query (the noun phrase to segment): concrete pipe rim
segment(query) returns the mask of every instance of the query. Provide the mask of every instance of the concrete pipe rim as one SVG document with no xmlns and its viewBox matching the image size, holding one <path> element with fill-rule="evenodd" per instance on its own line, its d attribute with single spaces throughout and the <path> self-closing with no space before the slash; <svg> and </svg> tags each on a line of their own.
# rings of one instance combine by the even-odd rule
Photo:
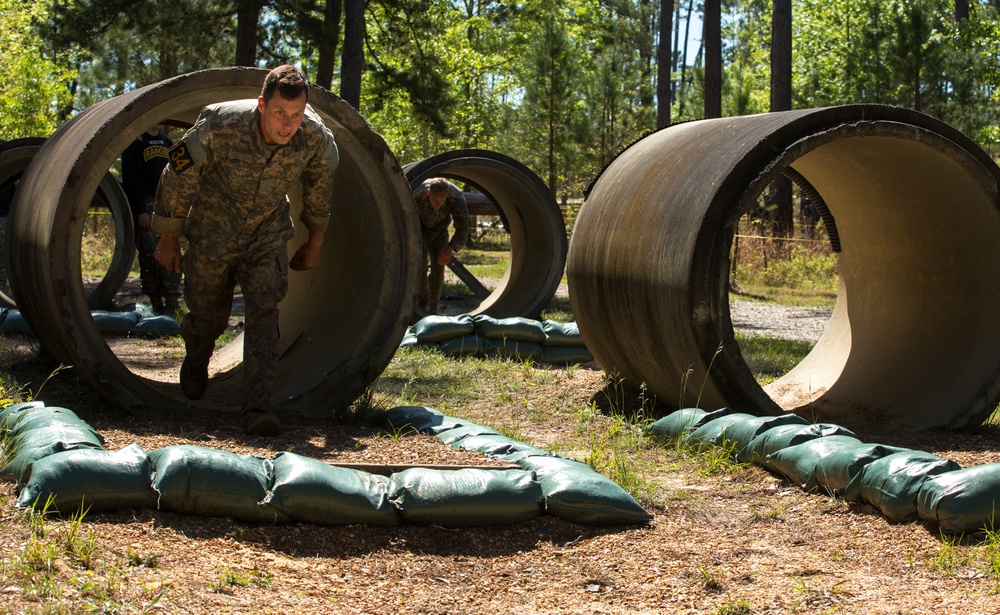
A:
<svg viewBox="0 0 1000 615">
<path fill-rule="evenodd" d="M 128 202 L 122 186 L 110 171 L 102 177 L 90 207 L 106 208 L 112 217 L 114 225 L 114 245 L 111 259 L 107 270 L 96 286 L 87 293 L 87 301 L 91 309 L 110 309 L 115 295 L 127 278 L 134 258 L 135 234 Z M 0 144 L 0 189 L 20 179 L 47 139 L 40 137 L 30 137 L 10 141 Z M 0 306 L 16 308 L 16 302 L 11 293 L 6 293 L 0 286 Z M 6 242 L 2 247 L 4 260 L 8 260 Z"/>
<path fill-rule="evenodd" d="M 822 411 L 849 423 L 891 419 L 917 427 L 973 425 L 994 409 L 1000 397 L 1000 361 L 993 351 L 1000 335 L 983 314 L 949 297 L 963 292 L 993 312 L 1000 295 L 999 274 L 980 274 L 983 264 L 1000 258 L 992 247 L 1000 222 L 997 192 L 1000 170 L 970 139 L 940 121 L 908 110 L 866 104 L 683 123 L 638 142 L 605 170 L 579 215 L 569 262 L 571 299 L 585 342 L 605 368 L 616 371 L 636 385 L 647 382 L 665 403 L 685 405 L 685 368 L 703 407 L 727 405 L 756 414 L 773 414 L 787 409 L 820 410 L 819 406 L 779 406 L 752 377 L 734 341 L 728 307 L 728 262 L 734 223 L 747 201 L 787 164 L 803 175 L 821 194 L 835 217 L 849 268 L 896 266 L 899 273 L 912 258 L 916 275 L 871 276 L 920 309 L 879 299 L 875 283 L 860 284 L 858 270 L 844 275 L 854 300 L 839 302 L 841 313 L 851 305 L 852 329 L 892 343 L 854 342 L 842 363 L 846 377 L 826 389 L 840 391 Z M 919 376 L 908 377 L 906 395 L 887 395 L 876 388 L 893 379 L 892 361 L 907 365 Z M 948 323 L 947 333 L 927 334 L 916 322 L 921 310 Z M 875 126 L 873 134 L 853 134 L 856 152 L 846 154 L 845 126 Z M 628 325 L 640 331 L 605 322 L 617 312 L 630 314 Z M 839 182 L 822 172 L 819 159 L 848 179 Z M 878 235 L 861 213 L 879 212 Z M 934 224 L 909 219 L 903 202 Z M 625 238 L 636 255 L 617 248 L 614 238 Z M 959 262 L 958 281 L 947 265 Z M 956 223 L 941 212 L 960 211 Z M 866 358 L 880 369 L 860 368 Z M 944 234 L 951 223 L 962 230 Z M 919 254 L 930 249 L 936 261 Z M 829 346 L 819 346 L 814 362 Z M 892 333 L 875 333 L 880 325 Z"/>
<path fill-rule="evenodd" d="M 385 142 L 352 107 L 324 89 L 311 86 L 310 103 L 334 133 L 341 151 L 341 165 L 335 177 L 334 215 L 341 213 L 350 221 L 371 223 L 359 232 L 331 224 L 320 268 L 289 278 L 289 291 L 281 306 L 281 356 L 274 408 L 279 413 L 324 417 L 347 407 L 374 381 L 395 354 L 409 321 L 409 291 L 415 277 L 417 225 L 412 207 L 407 207 L 408 187 L 397 162 Z M 77 286 L 70 281 L 31 298 L 44 328 L 43 348 L 74 367 L 117 404 L 127 407 L 184 407 L 239 410 L 242 367 L 231 360 L 234 355 L 242 356 L 242 338 L 237 338 L 214 356 L 209 393 L 199 403 L 186 401 L 174 376 L 156 381 L 135 373 L 116 356 L 96 327 Z M 171 119 L 191 123 L 205 104 L 241 98 L 257 98 L 266 70 L 234 67 L 199 71 L 174 77 L 97 104 L 57 131 L 73 160 L 58 171 L 77 179 L 84 190 L 92 180 L 93 168 L 109 166 L 127 144 L 147 127 Z M 65 263 L 46 261 L 33 253 L 23 258 L 39 274 L 52 267 L 65 280 Z M 353 248 L 363 241 L 364 267 L 348 266 L 343 244 Z M 78 211 L 74 196 L 61 193 L 51 198 L 53 210 Z M 67 236 L 75 232 L 70 225 L 57 226 L 51 211 L 44 234 Z M 301 202 L 296 186 L 289 194 L 295 222 Z M 296 223 L 296 236 L 289 244 L 290 250 L 297 248 L 305 231 Z M 349 290 L 335 286 L 346 281 L 356 284 Z M 59 326 L 60 318 L 72 321 L 68 326 Z M 40 305 L 50 300 L 56 307 Z M 366 301 L 375 305 L 358 306 Z"/>
<path fill-rule="evenodd" d="M 425 180 L 438 176 L 470 183 L 492 200 L 508 223 L 511 248 L 510 260 L 501 281 L 477 307 L 468 312 L 473 315 L 483 314 L 498 318 L 515 317 L 538 318 L 541 312 L 555 296 L 564 272 L 568 248 L 567 232 L 562 214 L 556 201 L 542 180 L 524 164 L 502 153 L 474 148 L 446 152 L 407 164 L 403 168 L 412 189 Z"/>
</svg>

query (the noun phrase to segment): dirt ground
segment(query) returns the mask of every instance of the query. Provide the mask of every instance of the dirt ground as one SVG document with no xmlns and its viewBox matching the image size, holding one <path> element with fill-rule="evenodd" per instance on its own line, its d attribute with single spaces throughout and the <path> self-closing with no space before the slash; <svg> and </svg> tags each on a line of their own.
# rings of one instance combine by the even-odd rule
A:
<svg viewBox="0 0 1000 615">
<path fill-rule="evenodd" d="M 909 614 L 1000 614 L 1000 584 L 979 536 L 943 540 L 936 525 L 922 522 L 891 524 L 872 506 L 805 492 L 758 467 L 744 466 L 714 475 L 674 451 L 651 446 L 636 453 L 656 488 L 653 522 L 638 526 L 597 527 L 575 524 L 548 515 L 514 526 L 458 529 L 407 524 L 398 527 L 285 525 L 260 527 L 223 518 L 190 517 L 152 509 L 88 515 L 82 527 L 100 548 L 87 564 L 63 552 L 47 569 L 56 589 L 27 585 L 21 567 L 33 541 L 27 520 L 14 509 L 15 485 L 0 482 L 0 613 L 77 613 L 87 604 L 99 612 L 205 614 L 251 613 L 438 614 L 773 614 L 796 613 Z M 109 407 L 65 373 L 46 382 L 39 399 L 73 409 L 102 433 L 110 450 L 137 443 L 147 450 L 187 443 L 267 456 L 286 449 L 321 460 L 372 463 L 489 463 L 480 455 L 447 448 L 429 436 L 392 437 L 368 425 L 345 421 L 286 421 L 283 435 L 273 440 L 243 436 L 230 416 L 123 412 Z M 509 419 L 533 444 L 573 437 L 571 420 L 528 412 L 532 404 L 553 396 L 567 396 L 583 408 L 599 397 L 606 384 L 603 371 L 594 365 L 570 370 L 533 388 L 528 399 L 482 400 L 448 412 L 472 420 Z M 930 451 L 968 466 L 1000 461 L 1000 440 L 995 431 L 902 433 L 890 429 L 860 432 L 861 439 Z M 51 370 L 29 341 L 3 341 L 23 357 L 15 376 L 37 388 Z M 69 527 L 53 519 L 46 524 L 49 538 L 64 535 Z"/>
</svg>

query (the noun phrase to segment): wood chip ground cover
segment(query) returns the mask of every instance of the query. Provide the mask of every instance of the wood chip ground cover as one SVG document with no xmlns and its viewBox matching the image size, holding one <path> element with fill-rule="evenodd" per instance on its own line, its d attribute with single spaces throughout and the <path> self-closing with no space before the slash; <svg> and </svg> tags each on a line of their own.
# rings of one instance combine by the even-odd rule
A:
<svg viewBox="0 0 1000 615">
<path fill-rule="evenodd" d="M 634 462 L 651 487 L 641 501 L 656 517 L 648 526 L 588 527 L 545 516 L 517 526 L 455 529 L 409 525 L 394 527 L 251 526 L 226 519 L 190 517 L 146 509 L 89 515 L 79 524 L 49 518 L 41 535 L 31 531 L 34 524 L 14 507 L 14 484 L 0 483 L 0 613 L 288 613 L 427 614 L 808 613 L 900 614 L 905 613 L 1000 614 L 999 580 L 981 536 L 942 539 L 935 525 L 919 522 L 891 525 L 871 506 L 805 492 L 755 466 L 740 466 L 712 473 L 706 460 L 647 443 L 634 447 Z M 430 436 L 381 433 L 370 425 L 346 420 L 287 422 L 281 438 L 270 440 L 242 436 L 232 415 L 119 413 L 61 372 L 45 384 L 39 399 L 73 409 L 106 436 L 109 450 L 137 443 L 147 450 L 185 443 L 269 456 L 285 449 L 322 460 L 382 464 L 491 463 L 478 454 L 447 448 Z M 386 386 L 408 386 L 417 403 L 514 433 L 529 443 L 582 458 L 596 449 L 592 437 L 615 420 L 599 410 L 615 391 L 600 369 L 519 365 L 504 371 L 505 382 L 491 382 L 488 362 L 455 361 L 456 374 L 480 373 L 478 390 L 454 396 L 413 375 L 386 373 Z M 896 433 L 889 430 L 861 432 L 862 440 L 918 448 L 953 459 L 964 467 L 1000 461 L 996 431 Z M 14 376 L 35 391 L 52 370 L 29 343 L 6 351 L 23 354 Z"/>
</svg>

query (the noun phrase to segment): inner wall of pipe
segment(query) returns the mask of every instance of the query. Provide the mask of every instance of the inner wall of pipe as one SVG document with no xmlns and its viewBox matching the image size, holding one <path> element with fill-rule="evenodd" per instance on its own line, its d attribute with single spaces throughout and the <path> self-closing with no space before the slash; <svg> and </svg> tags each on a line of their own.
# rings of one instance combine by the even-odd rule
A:
<svg viewBox="0 0 1000 615">
<path fill-rule="evenodd" d="M 919 139 L 853 134 L 819 145 L 790 164 L 818 190 L 835 218 L 843 249 L 839 257 L 841 285 L 828 329 L 806 358 L 790 372 L 763 389 L 784 410 L 836 420 L 898 416 L 915 426 L 962 426 L 970 416 L 959 411 L 974 404 L 1000 368 L 1000 322 L 995 317 L 1000 307 L 1000 215 L 991 191 L 984 188 L 972 157 L 943 139 L 923 132 Z"/>
</svg>

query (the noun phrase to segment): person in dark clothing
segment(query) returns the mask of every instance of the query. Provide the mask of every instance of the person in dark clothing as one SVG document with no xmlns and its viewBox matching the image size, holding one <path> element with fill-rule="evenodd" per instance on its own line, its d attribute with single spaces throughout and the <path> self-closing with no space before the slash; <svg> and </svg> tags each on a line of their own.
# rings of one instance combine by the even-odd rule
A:
<svg viewBox="0 0 1000 615">
<path fill-rule="evenodd" d="M 159 237 L 151 228 L 154 201 L 161 174 L 168 161 L 168 151 L 173 142 L 159 126 L 154 126 L 135 139 L 122 154 L 122 182 L 131 210 L 136 232 L 136 243 L 140 267 L 141 291 L 149 297 L 154 313 L 176 316 L 181 295 L 181 274 L 169 270 L 157 262 L 154 256 Z"/>
</svg>

